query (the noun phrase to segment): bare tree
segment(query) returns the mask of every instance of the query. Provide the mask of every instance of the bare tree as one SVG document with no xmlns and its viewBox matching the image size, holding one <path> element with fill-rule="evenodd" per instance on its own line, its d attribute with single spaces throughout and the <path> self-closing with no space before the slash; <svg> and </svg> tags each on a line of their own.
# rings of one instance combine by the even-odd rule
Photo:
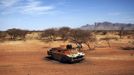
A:
<svg viewBox="0 0 134 75">
<path fill-rule="evenodd" d="M 93 44 L 96 40 L 96 39 L 93 35 L 92 33 L 91 35 L 91 32 L 83 30 L 77 29 L 76 30 L 72 30 L 71 32 L 72 42 L 73 40 L 76 44 L 79 43 L 77 44 L 82 44 L 82 43 L 86 45 L 88 45 L 86 46 L 90 49 L 88 50 L 92 50 L 96 48 L 94 44 L 94 47 L 92 49 L 91 44 Z"/>
<path fill-rule="evenodd" d="M 121 27 L 119 31 L 120 40 L 122 37 L 123 39 L 124 31 L 124 27 Z"/>
<path fill-rule="evenodd" d="M 110 40 L 119 40 L 117 39 L 119 38 L 115 37 L 106 36 L 106 37 L 99 39 L 101 40 L 105 40 L 107 43 L 109 47 L 111 47 Z"/>
</svg>

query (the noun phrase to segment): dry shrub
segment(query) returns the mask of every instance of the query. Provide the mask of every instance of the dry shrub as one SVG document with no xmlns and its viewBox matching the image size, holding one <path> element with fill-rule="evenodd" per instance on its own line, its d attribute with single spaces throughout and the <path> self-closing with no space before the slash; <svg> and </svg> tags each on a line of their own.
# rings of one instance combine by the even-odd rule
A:
<svg viewBox="0 0 134 75">
<path fill-rule="evenodd" d="M 129 41 L 127 46 L 123 47 L 120 47 L 124 50 L 134 50 L 134 40 L 130 41 Z"/>
<path fill-rule="evenodd" d="M 110 41 L 111 42 L 110 40 L 118 40 L 118 38 L 113 36 L 107 36 L 99 39 L 102 41 L 106 41 L 109 47 L 111 47 Z"/>
</svg>

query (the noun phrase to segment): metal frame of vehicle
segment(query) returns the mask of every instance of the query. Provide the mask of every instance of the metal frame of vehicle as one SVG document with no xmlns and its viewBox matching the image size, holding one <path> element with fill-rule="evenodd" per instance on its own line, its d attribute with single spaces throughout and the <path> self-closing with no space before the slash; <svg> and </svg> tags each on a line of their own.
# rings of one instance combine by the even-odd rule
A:
<svg viewBox="0 0 134 75">
<path fill-rule="evenodd" d="M 80 52 L 78 51 L 74 53 L 70 53 L 69 51 L 73 51 L 76 49 L 68 49 L 56 48 L 52 48 L 48 50 L 47 53 L 47 54 L 53 58 L 54 59 L 64 63 L 66 62 L 70 63 L 83 61 L 82 60 L 84 59 L 84 55 L 86 55 L 82 52 Z M 69 54 L 65 53 L 67 52 L 71 54 Z"/>
</svg>

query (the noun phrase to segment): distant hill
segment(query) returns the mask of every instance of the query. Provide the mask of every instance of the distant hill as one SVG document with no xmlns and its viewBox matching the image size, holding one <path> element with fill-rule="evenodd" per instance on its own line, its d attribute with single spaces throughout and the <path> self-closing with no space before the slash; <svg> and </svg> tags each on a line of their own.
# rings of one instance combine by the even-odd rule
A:
<svg viewBox="0 0 134 75">
<path fill-rule="evenodd" d="M 104 22 L 97 22 L 93 25 L 91 25 L 89 24 L 81 26 L 80 29 L 87 30 L 120 30 L 122 28 L 125 30 L 134 30 L 134 24 L 128 23 L 129 24 L 122 23 L 118 23 Z"/>
</svg>

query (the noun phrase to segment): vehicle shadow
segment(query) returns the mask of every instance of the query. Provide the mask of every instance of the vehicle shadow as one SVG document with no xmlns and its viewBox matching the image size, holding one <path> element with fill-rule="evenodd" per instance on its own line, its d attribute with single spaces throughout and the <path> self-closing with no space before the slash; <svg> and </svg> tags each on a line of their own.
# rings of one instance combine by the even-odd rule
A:
<svg viewBox="0 0 134 75">
<path fill-rule="evenodd" d="M 52 58 L 51 56 L 47 56 L 42 59 L 48 61 L 55 63 L 66 64 L 78 64 L 79 62 L 79 64 L 84 62 L 85 61 L 73 62 L 61 62 Z"/>
</svg>

